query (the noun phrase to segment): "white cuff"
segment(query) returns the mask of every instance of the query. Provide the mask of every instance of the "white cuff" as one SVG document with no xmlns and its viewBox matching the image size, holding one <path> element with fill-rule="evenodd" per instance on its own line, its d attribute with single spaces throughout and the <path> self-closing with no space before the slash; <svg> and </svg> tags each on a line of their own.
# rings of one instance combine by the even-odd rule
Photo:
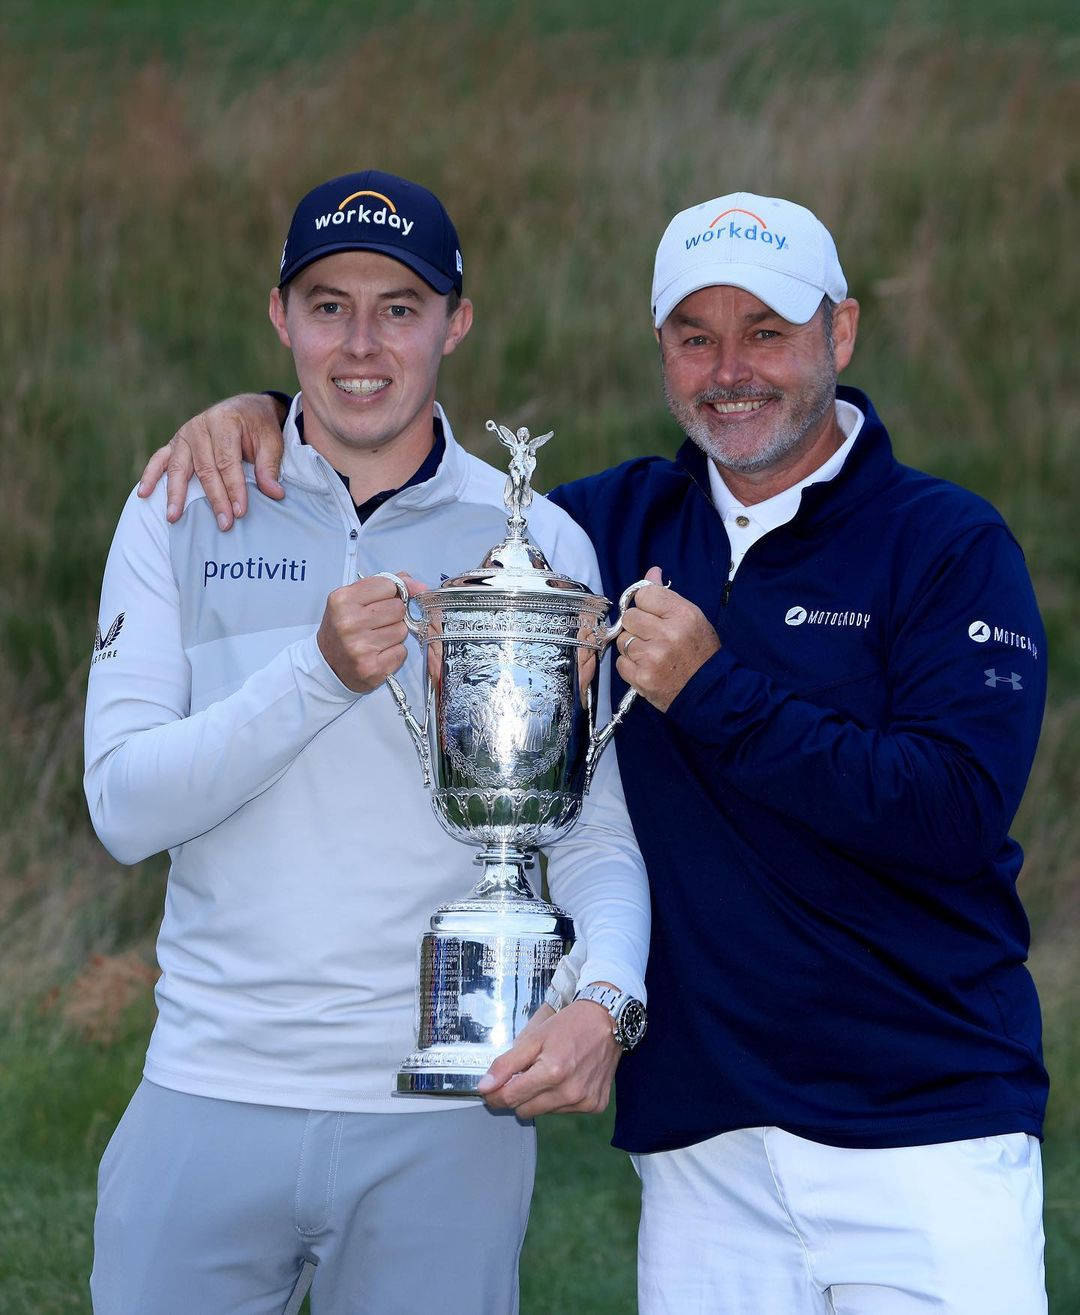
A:
<svg viewBox="0 0 1080 1315">
<path fill-rule="evenodd" d="M 545 996 L 545 1002 L 557 1012 L 571 1002 L 578 987 L 580 972 L 586 957 L 586 948 L 584 940 L 579 938 L 574 944 L 569 953 L 563 956 L 556 968 Z"/>
</svg>

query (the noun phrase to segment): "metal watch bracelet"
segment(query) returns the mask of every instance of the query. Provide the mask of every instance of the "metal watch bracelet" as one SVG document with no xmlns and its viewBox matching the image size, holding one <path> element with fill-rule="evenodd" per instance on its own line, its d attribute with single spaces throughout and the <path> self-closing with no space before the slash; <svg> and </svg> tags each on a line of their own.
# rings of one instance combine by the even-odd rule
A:
<svg viewBox="0 0 1080 1315">
<path fill-rule="evenodd" d="M 635 997 L 614 987 L 592 983 L 576 991 L 574 1000 L 589 1000 L 600 1005 L 607 1011 L 612 1018 L 614 1039 L 623 1051 L 630 1052 L 638 1045 L 646 1030 L 647 1018 L 644 1004 Z"/>
</svg>

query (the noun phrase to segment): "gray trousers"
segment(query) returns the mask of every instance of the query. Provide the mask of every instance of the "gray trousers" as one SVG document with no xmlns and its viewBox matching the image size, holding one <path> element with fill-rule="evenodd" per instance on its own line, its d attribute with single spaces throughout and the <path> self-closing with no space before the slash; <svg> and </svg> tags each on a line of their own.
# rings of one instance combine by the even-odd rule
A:
<svg viewBox="0 0 1080 1315">
<path fill-rule="evenodd" d="M 172 1091 L 143 1080 L 111 1140 L 100 1165 L 92 1292 L 94 1315 L 295 1315 L 310 1283 L 313 1315 L 413 1315 L 429 1309 L 442 1315 L 510 1315 L 518 1309 L 517 1264 L 527 1222 L 535 1165 L 534 1127 L 470 1101 L 448 1112 L 397 1114 L 333 1113 L 222 1101 Z"/>
</svg>

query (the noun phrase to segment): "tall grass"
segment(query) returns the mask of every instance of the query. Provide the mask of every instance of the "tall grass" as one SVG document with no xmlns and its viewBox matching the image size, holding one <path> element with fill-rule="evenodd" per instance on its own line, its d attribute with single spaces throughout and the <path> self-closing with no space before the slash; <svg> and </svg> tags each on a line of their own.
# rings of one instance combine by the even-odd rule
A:
<svg viewBox="0 0 1080 1315">
<path fill-rule="evenodd" d="M 864 318 L 850 379 L 872 393 L 903 458 L 970 485 L 1002 508 L 1025 546 L 1049 630 L 1053 680 L 1045 736 L 1017 829 L 1029 853 L 1022 886 L 1032 917 L 1053 1078 L 1047 1221 L 1060 1310 L 1080 1300 L 1076 1259 L 1080 1070 L 1075 1034 L 1077 976 L 1069 947 L 1080 925 L 1075 799 L 1080 791 L 1080 567 L 1076 543 L 1078 400 L 1074 374 L 1078 84 L 1070 78 L 1080 46 L 1068 6 L 1044 2 L 1026 30 L 1014 6 L 849 4 L 544 6 L 392 6 L 296 5 L 291 18 L 259 0 L 234 19 L 219 5 L 94 5 L 9 3 L 0 17 L 0 881 L 0 1007 L 13 1022 L 1 1058 L 6 1100 L 39 1100 L 44 1070 L 28 1071 L 27 1048 L 50 1056 L 51 1081 L 70 1084 L 56 1112 L 59 1153 L 21 1137 L 2 1143 L 29 1176 L 22 1202 L 67 1200 L 69 1233 L 85 1236 L 93 1160 L 142 1036 L 106 1038 L 63 1010 L 73 980 L 131 949 L 147 957 L 161 901 L 161 863 L 120 870 L 90 836 L 80 792 L 80 712 L 101 570 L 116 514 L 146 454 L 195 409 L 242 386 L 289 385 L 291 371 L 265 320 L 265 301 L 293 203 L 308 186 L 337 173 L 372 164 L 422 180 L 444 197 L 460 228 L 477 328 L 446 368 L 443 394 L 460 436 L 479 454 L 495 457 L 483 420 L 556 427 L 540 473 L 550 483 L 645 450 L 673 451 L 679 437 L 661 406 L 647 306 L 653 248 L 671 212 L 740 186 L 805 201 L 832 227 Z M 626 1310 L 627 1287 L 589 1303 L 587 1274 L 555 1195 L 599 1208 L 563 1163 L 559 1178 L 542 1179 L 526 1276 L 527 1310 L 545 1312 L 545 1257 L 563 1255 L 581 1310 Z M 80 1310 L 82 1297 L 36 1296 L 0 1243 L 0 1308 Z M 612 1178 L 613 1216 L 628 1257 L 634 1183 Z M 577 1156 L 597 1145 L 573 1123 L 549 1131 Z M 103 1015 L 127 1005 L 104 992 Z"/>
</svg>

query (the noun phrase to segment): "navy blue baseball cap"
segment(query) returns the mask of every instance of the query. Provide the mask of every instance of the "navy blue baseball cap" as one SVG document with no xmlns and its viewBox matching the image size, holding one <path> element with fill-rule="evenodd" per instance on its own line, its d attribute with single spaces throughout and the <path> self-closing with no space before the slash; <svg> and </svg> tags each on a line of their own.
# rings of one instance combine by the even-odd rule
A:
<svg viewBox="0 0 1080 1315">
<path fill-rule="evenodd" d="M 308 192 L 296 208 L 283 250 L 278 287 L 282 286 L 312 262 L 333 253 L 352 250 L 369 250 L 387 255 L 409 267 L 440 294 L 462 291 L 462 260 L 458 235 L 444 206 L 434 194 L 416 183 L 378 170 L 367 170 L 333 179 Z"/>
</svg>

